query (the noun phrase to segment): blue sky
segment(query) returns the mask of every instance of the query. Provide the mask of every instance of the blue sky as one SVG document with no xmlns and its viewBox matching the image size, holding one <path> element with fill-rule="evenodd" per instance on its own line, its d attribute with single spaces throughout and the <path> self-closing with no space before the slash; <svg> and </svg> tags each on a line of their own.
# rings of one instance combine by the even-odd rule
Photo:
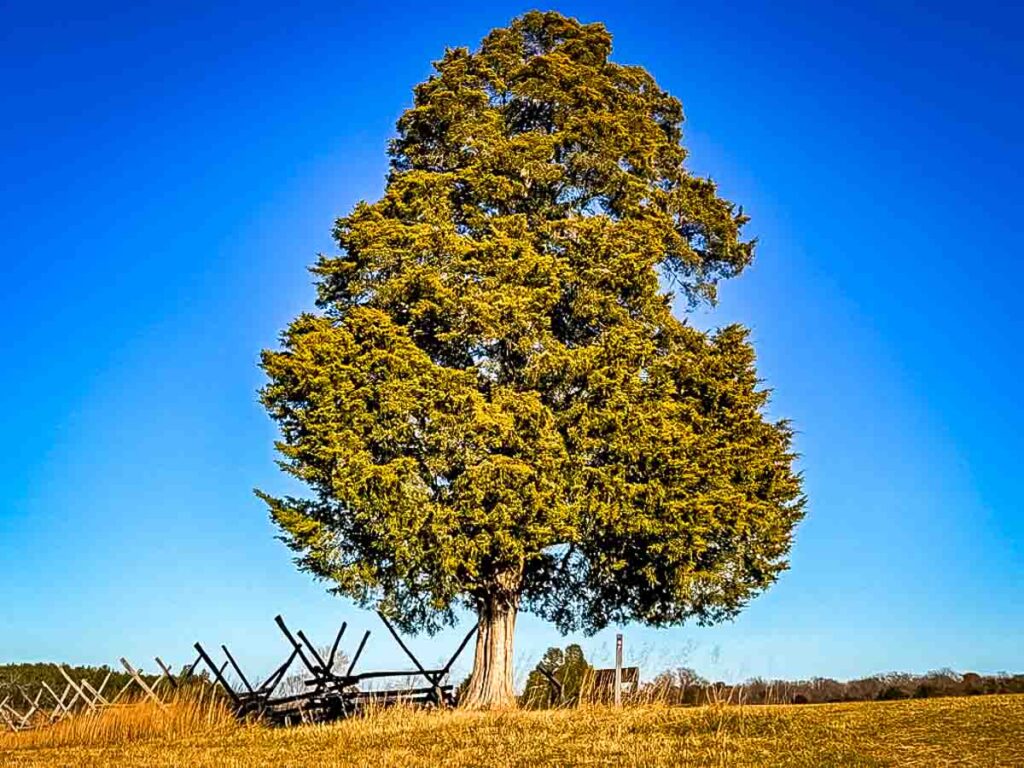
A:
<svg viewBox="0 0 1024 768">
<path fill-rule="evenodd" d="M 0 307 L 7 326 L 0 364 L 6 399 L 0 424 L 0 660 L 110 663 L 123 654 L 144 665 L 155 654 L 183 663 L 193 641 L 227 642 L 246 666 L 265 669 L 285 653 L 271 619 L 278 612 L 325 642 L 341 619 L 376 632 L 366 658 L 371 666 L 399 658 L 380 624 L 294 569 L 251 488 L 286 489 L 273 461 L 274 428 L 256 402 L 258 353 L 314 296 L 306 266 L 331 245 L 331 223 L 360 199 L 380 195 L 394 122 L 445 46 L 470 45 L 530 6 L 504 2 L 451 4 L 81 4 L 15 3 L 0 8 Z M 617 61 L 645 66 L 684 103 L 692 170 L 718 179 L 724 195 L 744 204 L 761 245 L 753 268 L 722 288 L 720 307 L 697 318 L 705 327 L 739 320 L 753 328 L 762 374 L 775 392 L 772 413 L 795 421 L 809 501 L 787 575 L 733 623 L 707 629 L 626 627 L 627 655 L 648 665 L 690 663 L 708 676 L 856 676 L 891 670 L 963 669 L 1024 671 L 1024 528 L 1019 458 L 1024 451 L 1020 309 L 1024 88 L 1023 12 L 988 4 L 664 3 L 565 2 L 556 9 L 611 28 Z M 522 668 L 560 637 L 544 622 L 524 616 L 517 635 Z M 445 655 L 461 631 L 411 642 L 430 661 Z M 610 662 L 615 627 L 583 642 L 598 663 Z"/>
</svg>

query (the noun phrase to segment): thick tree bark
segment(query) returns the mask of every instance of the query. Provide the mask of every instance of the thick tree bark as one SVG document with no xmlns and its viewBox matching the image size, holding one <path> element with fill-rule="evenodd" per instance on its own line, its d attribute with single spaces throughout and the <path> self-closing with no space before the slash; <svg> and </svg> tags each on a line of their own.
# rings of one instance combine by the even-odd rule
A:
<svg viewBox="0 0 1024 768">
<path fill-rule="evenodd" d="M 466 691 L 461 700 L 462 706 L 473 709 L 492 709 L 515 708 L 517 701 L 513 684 L 513 636 L 519 600 L 493 596 L 487 598 L 478 609 L 478 627 L 473 670 Z"/>
</svg>

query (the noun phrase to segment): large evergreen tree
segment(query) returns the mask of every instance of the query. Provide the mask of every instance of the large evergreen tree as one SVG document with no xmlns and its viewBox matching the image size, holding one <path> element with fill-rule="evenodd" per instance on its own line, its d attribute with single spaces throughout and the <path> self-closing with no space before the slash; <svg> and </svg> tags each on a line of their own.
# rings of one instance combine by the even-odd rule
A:
<svg viewBox="0 0 1024 768">
<path fill-rule="evenodd" d="M 476 656 L 466 701 L 480 707 L 512 703 L 512 637 L 517 611 L 532 610 L 566 631 L 634 621 L 656 626 L 730 618 L 782 572 L 803 504 L 788 424 L 764 418 L 768 392 L 759 386 L 746 330 L 735 325 L 705 334 L 672 314 L 673 290 L 693 305 L 714 300 L 717 280 L 737 275 L 752 261 L 753 243 L 740 235 L 746 218 L 710 181 L 688 173 L 681 141 L 682 108 L 644 69 L 611 62 L 611 38 L 602 24 L 583 24 L 555 13 L 531 12 L 488 34 L 479 50 L 448 49 L 397 124 L 385 194 L 336 221 L 339 255 L 322 255 L 316 265 L 319 312 L 300 315 L 283 333 L 280 349 L 263 353 L 263 403 L 281 428 L 282 467 L 312 490 L 308 498 L 264 498 L 300 566 L 363 604 L 377 606 L 407 630 L 436 630 L 462 605 L 479 616 Z"/>
</svg>

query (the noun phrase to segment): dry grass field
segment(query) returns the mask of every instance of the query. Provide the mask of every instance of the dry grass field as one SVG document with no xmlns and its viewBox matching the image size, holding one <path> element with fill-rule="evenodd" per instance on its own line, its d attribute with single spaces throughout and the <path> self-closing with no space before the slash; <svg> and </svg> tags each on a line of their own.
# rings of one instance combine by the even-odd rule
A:
<svg viewBox="0 0 1024 768">
<path fill-rule="evenodd" d="M 523 711 L 507 713 L 437 712 L 392 710 L 331 725 L 272 730 L 261 726 L 238 726 L 224 710 L 209 702 L 179 703 L 161 711 L 144 705 L 109 711 L 98 717 L 73 720 L 48 729 L 0 737 L 0 765 L 5 767 L 52 766 L 311 766 L 317 768 L 336 766 L 795 766 L 1024 766 L 1024 696 L 988 696 L 832 705 L 674 708 L 652 705 L 621 710 L 599 707 L 551 711 Z"/>
</svg>

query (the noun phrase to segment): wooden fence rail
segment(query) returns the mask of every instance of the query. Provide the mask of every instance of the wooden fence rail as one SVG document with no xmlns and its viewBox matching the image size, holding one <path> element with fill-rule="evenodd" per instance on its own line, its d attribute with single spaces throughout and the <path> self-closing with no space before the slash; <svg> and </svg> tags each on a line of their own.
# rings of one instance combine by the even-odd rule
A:
<svg viewBox="0 0 1024 768">
<path fill-rule="evenodd" d="M 48 726 L 73 716 L 92 715 L 129 702 L 144 700 L 163 708 L 176 693 L 191 684 L 219 687 L 239 719 L 258 719 L 277 725 L 328 721 L 351 715 L 371 704 L 387 706 L 400 701 L 416 705 L 442 707 L 456 704 L 456 694 L 448 679 L 452 667 L 478 629 L 473 626 L 443 667 L 427 669 L 416 657 L 388 619 L 378 613 L 386 629 L 415 669 L 355 671 L 372 633 L 364 631 L 343 673 L 337 669 L 345 655 L 340 652 L 348 625 L 344 621 L 330 644 L 318 648 L 301 629 L 293 633 L 280 615 L 274 621 L 288 645 L 288 655 L 262 682 L 245 672 L 235 655 L 223 644 L 219 646 L 225 660 L 219 664 L 199 641 L 193 645 L 197 657 L 176 676 L 160 657 L 154 658 L 158 671 L 148 676 L 124 657 L 118 659 L 127 676 L 127 682 L 115 693 L 106 690 L 114 674 L 110 671 L 99 685 L 75 676 L 67 666 L 57 665 L 65 686 L 60 693 L 45 681 L 28 685 L 0 679 L 0 730 L 19 731 Z M 209 670 L 209 677 L 195 673 L 201 664 Z M 277 694 L 286 678 L 292 690 Z M 300 673 L 287 676 L 297 660 Z M 235 684 L 224 674 L 229 667 Z M 409 684 L 420 677 L 426 684 Z"/>
</svg>

